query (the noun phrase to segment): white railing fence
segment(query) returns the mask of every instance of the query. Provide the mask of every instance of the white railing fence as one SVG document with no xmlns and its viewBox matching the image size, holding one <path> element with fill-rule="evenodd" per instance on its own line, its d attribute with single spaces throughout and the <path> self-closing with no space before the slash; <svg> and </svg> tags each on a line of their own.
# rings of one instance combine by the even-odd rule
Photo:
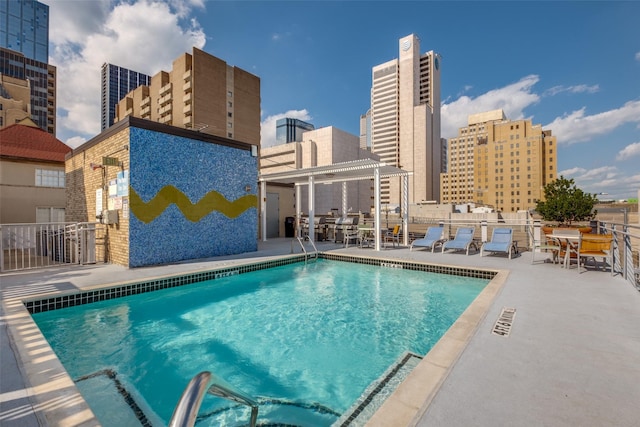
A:
<svg viewBox="0 0 640 427">
<path fill-rule="evenodd" d="M 0 271 L 5 272 L 41 268 L 59 265 L 82 264 L 89 264 L 96 263 L 103 252 L 104 228 L 102 224 L 86 222 L 82 223 L 0 224 Z"/>
</svg>

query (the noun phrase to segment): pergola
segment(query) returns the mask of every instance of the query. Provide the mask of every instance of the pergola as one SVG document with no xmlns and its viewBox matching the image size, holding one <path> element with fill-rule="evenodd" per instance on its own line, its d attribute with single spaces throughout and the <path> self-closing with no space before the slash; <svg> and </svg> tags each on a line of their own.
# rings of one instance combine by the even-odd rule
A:
<svg viewBox="0 0 640 427">
<path fill-rule="evenodd" d="M 260 204 L 262 241 L 266 241 L 266 183 L 294 184 L 296 192 L 296 215 L 298 222 L 301 216 L 301 187 L 305 185 L 309 187 L 308 195 L 309 213 L 309 230 L 314 230 L 315 199 L 314 188 L 315 184 L 322 184 L 342 182 L 342 217 L 347 218 L 347 181 L 353 181 L 374 179 L 374 185 L 375 227 L 374 225 L 375 250 L 379 252 L 381 244 L 381 203 L 380 199 L 381 179 L 395 177 L 402 177 L 402 200 L 401 207 L 404 245 L 408 245 L 408 177 L 412 173 L 376 160 L 368 159 L 359 160 L 322 166 L 259 175 L 260 189 Z M 314 233 L 310 232 L 309 239 L 315 239 Z"/>
</svg>

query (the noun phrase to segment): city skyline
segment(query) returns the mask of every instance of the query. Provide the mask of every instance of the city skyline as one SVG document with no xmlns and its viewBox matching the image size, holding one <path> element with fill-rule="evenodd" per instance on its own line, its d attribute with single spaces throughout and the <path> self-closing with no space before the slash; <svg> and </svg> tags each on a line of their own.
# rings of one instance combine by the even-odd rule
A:
<svg viewBox="0 0 640 427">
<path fill-rule="evenodd" d="M 208 2 L 200 0 L 177 2 L 135 1 L 131 2 L 43 0 L 50 6 L 50 63 L 58 67 L 58 138 L 74 147 L 100 133 L 100 64 L 110 62 L 151 75 L 170 66 L 172 59 L 195 46 L 261 78 L 262 142 L 275 141 L 275 121 L 285 116 L 313 123 L 318 128 L 331 125 L 358 136 L 360 116 L 370 107 L 371 67 L 397 57 L 397 39 L 413 32 L 420 37 L 422 53 L 433 50 L 442 55 L 442 138 L 455 137 L 459 128 L 466 126 L 467 115 L 502 108 L 510 120 L 526 118 L 551 130 L 558 139 L 558 175 L 573 178 L 583 190 L 616 199 L 636 197 L 640 183 L 640 33 L 636 21 L 640 13 L 640 3 L 630 2 L 287 2 Z"/>
</svg>

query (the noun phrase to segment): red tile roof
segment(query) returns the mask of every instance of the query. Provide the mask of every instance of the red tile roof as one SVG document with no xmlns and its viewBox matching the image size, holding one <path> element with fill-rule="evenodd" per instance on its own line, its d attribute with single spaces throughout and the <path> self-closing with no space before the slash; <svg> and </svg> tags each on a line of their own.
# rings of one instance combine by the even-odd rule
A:
<svg viewBox="0 0 640 427">
<path fill-rule="evenodd" d="M 0 130 L 0 157 L 6 157 L 33 160 L 63 162 L 65 161 L 65 155 L 72 150 L 72 149 L 54 136 L 39 128 L 17 124 L 12 125 Z"/>
</svg>

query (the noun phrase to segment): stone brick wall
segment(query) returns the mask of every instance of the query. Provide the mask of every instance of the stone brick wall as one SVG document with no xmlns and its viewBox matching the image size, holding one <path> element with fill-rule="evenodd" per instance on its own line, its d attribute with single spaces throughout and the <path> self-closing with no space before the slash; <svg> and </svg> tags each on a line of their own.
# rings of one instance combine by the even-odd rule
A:
<svg viewBox="0 0 640 427">
<path fill-rule="evenodd" d="M 126 127 L 118 132 L 92 145 L 91 141 L 86 144 L 88 148 L 72 152 L 65 162 L 66 184 L 66 220 L 78 222 L 94 222 L 98 220 L 96 216 L 97 190 L 102 188 L 102 209 L 106 210 L 108 206 L 109 189 L 108 185 L 110 180 L 115 180 L 118 172 L 129 169 L 130 163 L 128 146 L 129 140 L 130 128 Z M 105 226 L 105 261 L 128 266 L 129 262 L 129 221 L 125 216 L 122 209 L 118 209 L 118 224 L 110 224 Z M 119 159 L 123 166 L 106 166 L 95 168 L 91 165 L 102 165 L 103 157 L 111 157 Z M 123 198 L 126 204 L 128 198 Z"/>
</svg>

